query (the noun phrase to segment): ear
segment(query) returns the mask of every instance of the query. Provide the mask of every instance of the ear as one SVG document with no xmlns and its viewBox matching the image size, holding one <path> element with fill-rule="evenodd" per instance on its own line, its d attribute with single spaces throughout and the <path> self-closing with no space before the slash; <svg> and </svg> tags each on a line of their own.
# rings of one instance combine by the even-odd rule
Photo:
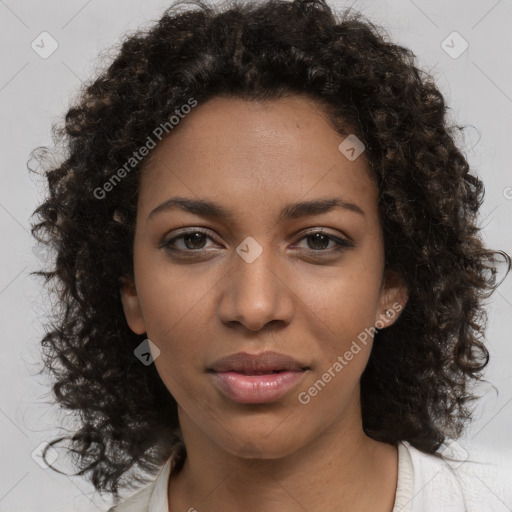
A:
<svg viewBox="0 0 512 512">
<path fill-rule="evenodd" d="M 379 303 L 379 309 L 375 321 L 375 327 L 381 330 L 393 324 L 398 318 L 401 312 L 404 308 L 407 302 L 409 294 L 407 284 L 404 278 L 397 270 L 386 269 L 384 273 L 381 289 Z"/>
<path fill-rule="evenodd" d="M 120 295 L 127 323 L 131 330 L 136 334 L 144 334 L 146 331 L 139 300 L 132 278 L 121 277 L 119 278 L 120 286 Z"/>
</svg>

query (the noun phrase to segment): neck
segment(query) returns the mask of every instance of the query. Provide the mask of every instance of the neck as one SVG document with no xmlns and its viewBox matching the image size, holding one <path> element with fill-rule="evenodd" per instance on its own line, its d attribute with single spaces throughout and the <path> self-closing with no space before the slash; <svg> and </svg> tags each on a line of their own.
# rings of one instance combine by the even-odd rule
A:
<svg viewBox="0 0 512 512">
<path fill-rule="evenodd" d="M 194 424 L 190 418 L 181 410 L 180 419 L 187 452 L 187 458 L 180 472 L 171 476 L 169 490 L 169 508 L 173 511 L 187 510 L 205 512 L 220 510 L 231 512 L 242 510 L 249 512 L 260 512 L 270 509 L 278 509 L 282 512 L 295 512 L 307 510 L 331 510 L 357 512 L 361 511 L 392 512 L 396 489 L 398 466 L 397 448 L 386 443 L 375 441 L 364 434 L 360 421 L 344 424 L 341 420 L 332 424 L 314 439 L 292 452 L 279 457 L 265 458 L 265 454 L 255 447 L 257 441 L 242 446 L 235 454 L 216 443 Z"/>
</svg>

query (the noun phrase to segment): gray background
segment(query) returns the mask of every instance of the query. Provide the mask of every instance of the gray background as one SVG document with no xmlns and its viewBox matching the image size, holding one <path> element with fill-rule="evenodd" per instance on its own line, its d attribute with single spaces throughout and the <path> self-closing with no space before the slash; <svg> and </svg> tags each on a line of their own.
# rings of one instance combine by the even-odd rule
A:
<svg viewBox="0 0 512 512">
<path fill-rule="evenodd" d="M 0 310 L 2 317 L 2 344 L 0 404 L 0 512 L 35 511 L 44 512 L 106 510 L 111 502 L 95 493 L 82 477 L 68 477 L 40 467 L 30 454 L 42 443 L 57 436 L 59 425 L 72 426 L 54 407 L 49 407 L 49 384 L 44 376 L 36 376 L 40 359 L 39 343 L 48 303 L 39 280 L 28 275 L 42 266 L 33 251 L 34 242 L 29 233 L 29 216 L 40 201 L 42 187 L 26 169 L 29 152 L 37 146 L 51 144 L 50 125 L 64 113 L 73 94 L 99 63 L 98 54 L 119 42 L 121 35 L 157 19 L 171 1 L 151 0 L 45 0 L 0 0 L 0 36 L 2 63 L 0 71 L 1 150 L 0 224 L 2 232 L 0 276 Z M 384 25 L 393 39 L 413 50 L 421 66 L 434 74 L 452 112 L 450 117 L 459 124 L 471 125 L 463 142 L 467 157 L 485 183 L 486 195 L 481 218 L 485 240 L 490 247 L 512 253 L 512 176 L 510 165 L 512 102 L 512 0 L 414 1 L 410 0 L 362 1 L 351 4 L 378 24 Z M 510 275 L 489 302 L 488 346 L 492 356 L 486 375 L 490 384 L 481 389 L 486 395 L 477 408 L 476 419 L 466 434 L 466 440 L 483 444 L 494 450 L 511 450 L 512 399 L 511 338 L 507 323 L 512 315 L 512 287 Z M 60 46 L 45 60 L 30 45 L 43 31 L 48 31 Z M 455 30 L 469 43 L 468 49 L 455 59 L 447 54 L 441 44 Z M 452 36 L 447 40 L 454 53 L 461 49 L 461 41 Z M 330 3 L 335 9 L 350 5 L 339 1 Z M 493 392 L 491 385 L 498 387 L 499 395 Z"/>
</svg>

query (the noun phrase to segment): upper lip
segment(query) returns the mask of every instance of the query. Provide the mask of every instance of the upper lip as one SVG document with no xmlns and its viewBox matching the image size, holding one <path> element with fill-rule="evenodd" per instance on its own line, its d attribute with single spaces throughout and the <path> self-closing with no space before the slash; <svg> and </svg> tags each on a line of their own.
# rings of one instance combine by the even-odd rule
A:
<svg viewBox="0 0 512 512">
<path fill-rule="evenodd" d="M 258 354 L 252 354 L 245 352 L 241 352 L 229 355 L 219 359 L 208 369 L 217 372 L 224 372 L 229 371 L 242 372 L 255 371 L 259 372 L 283 370 L 296 371 L 308 370 L 307 366 L 299 362 L 290 356 L 274 352 L 268 351 Z"/>
</svg>

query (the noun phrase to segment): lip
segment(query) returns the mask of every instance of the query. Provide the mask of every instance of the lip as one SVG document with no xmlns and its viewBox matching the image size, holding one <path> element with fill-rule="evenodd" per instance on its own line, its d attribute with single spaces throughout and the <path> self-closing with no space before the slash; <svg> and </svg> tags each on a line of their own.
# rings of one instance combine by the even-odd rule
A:
<svg viewBox="0 0 512 512">
<path fill-rule="evenodd" d="M 239 403 L 247 404 L 266 403 L 277 401 L 289 393 L 292 388 L 296 386 L 310 368 L 289 356 L 275 352 L 266 352 L 259 354 L 252 354 L 245 352 L 240 352 L 222 358 L 216 361 L 207 371 L 212 374 L 214 385 L 228 398 Z"/>
<path fill-rule="evenodd" d="M 240 352 L 226 356 L 214 362 L 208 369 L 209 371 L 222 372 L 234 371 L 240 373 L 258 372 L 287 371 L 300 371 L 310 369 L 307 365 L 301 363 L 292 357 L 287 355 L 270 351 L 258 354 L 253 354 L 246 352 Z"/>
<path fill-rule="evenodd" d="M 263 375 L 247 375 L 231 371 L 223 372 L 216 372 L 212 373 L 214 383 L 219 390 L 228 398 L 236 402 L 244 404 L 251 404 L 275 402 L 285 396 L 290 390 L 294 388 L 303 377 L 307 370 L 300 371 L 285 371 L 277 373 L 271 373 Z"/>
</svg>

